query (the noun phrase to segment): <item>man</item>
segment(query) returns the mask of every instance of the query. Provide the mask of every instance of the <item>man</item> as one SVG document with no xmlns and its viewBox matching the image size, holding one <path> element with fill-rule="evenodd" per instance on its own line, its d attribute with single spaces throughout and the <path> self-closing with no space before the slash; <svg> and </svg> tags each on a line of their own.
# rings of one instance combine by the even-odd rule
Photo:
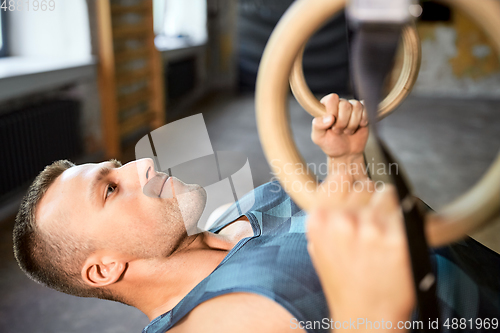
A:
<svg viewBox="0 0 500 333">
<path fill-rule="evenodd" d="M 156 174 L 152 160 L 141 160 L 122 166 L 116 161 L 75 166 L 66 161 L 56 162 L 41 173 L 30 188 L 20 208 L 14 231 L 15 255 L 22 269 L 34 280 L 60 291 L 83 297 L 97 297 L 121 302 L 138 308 L 152 321 L 143 332 L 256 332 L 283 332 L 294 331 L 323 332 L 329 329 L 324 320 L 330 317 L 322 286 L 308 256 L 305 235 L 305 215 L 276 183 L 266 184 L 255 190 L 255 204 L 249 212 L 235 220 L 227 219 L 234 206 L 218 219 L 217 228 L 190 236 L 185 231 L 195 224 L 203 210 L 205 199 L 203 190 L 198 185 L 187 185 L 174 178 Z M 312 138 L 337 165 L 362 165 L 362 153 L 367 137 L 367 119 L 361 102 L 340 100 L 335 94 L 322 99 L 329 115 L 313 121 Z M 346 170 L 336 174 L 350 181 L 342 193 L 348 193 L 354 181 L 369 181 L 365 174 L 352 175 Z M 145 183 L 158 197 L 143 195 Z M 413 308 L 411 292 L 407 287 L 404 294 L 410 295 L 407 307 Z M 329 276 L 328 270 L 323 270 L 322 276 Z M 315 262 L 321 262 L 321 255 Z"/>
</svg>

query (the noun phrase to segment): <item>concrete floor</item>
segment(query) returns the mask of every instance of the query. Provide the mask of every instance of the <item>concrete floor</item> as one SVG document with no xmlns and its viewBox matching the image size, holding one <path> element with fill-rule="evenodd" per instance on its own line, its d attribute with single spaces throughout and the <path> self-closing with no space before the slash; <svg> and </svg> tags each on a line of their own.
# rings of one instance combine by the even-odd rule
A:
<svg viewBox="0 0 500 333">
<path fill-rule="evenodd" d="M 500 100 L 456 100 L 411 97 L 404 102 L 399 111 L 382 122 L 381 130 L 389 145 L 408 173 L 418 195 L 434 208 L 438 209 L 462 193 L 478 180 L 498 153 L 500 146 Z M 13 257 L 11 235 L 12 221 L 0 223 L 0 333 L 18 333 L 101 332 L 105 333 L 138 332 L 148 323 L 147 317 L 135 309 L 116 303 L 92 299 L 82 299 L 58 293 L 29 281 L 17 267 Z M 255 123 L 253 95 L 238 96 L 218 96 L 207 100 L 200 106 L 191 110 L 192 114 L 203 112 L 214 150 L 224 150 L 241 151 L 249 157 L 254 180 L 256 186 L 268 181 L 272 176 L 260 146 Z M 324 162 L 324 155 L 310 140 L 310 123 L 312 118 L 307 114 L 291 99 L 291 116 L 292 126 L 298 147 L 307 161 L 320 164 Z M 500 229 L 496 233 L 485 231 L 489 243 L 499 245 Z"/>
</svg>

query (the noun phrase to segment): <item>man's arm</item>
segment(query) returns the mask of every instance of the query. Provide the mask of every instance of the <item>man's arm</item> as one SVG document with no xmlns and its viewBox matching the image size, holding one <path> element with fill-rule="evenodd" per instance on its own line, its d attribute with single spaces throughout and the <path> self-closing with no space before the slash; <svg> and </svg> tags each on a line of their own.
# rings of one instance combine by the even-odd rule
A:
<svg viewBox="0 0 500 333">
<path fill-rule="evenodd" d="M 323 286 L 331 313 L 336 321 L 347 321 L 361 319 L 372 322 L 392 322 L 375 330 L 363 324 L 357 332 L 403 332 L 404 322 L 409 320 L 415 301 L 408 249 L 401 213 L 394 188 L 389 186 L 384 191 L 380 191 L 371 196 L 367 196 L 363 193 L 352 193 L 346 196 L 335 195 L 335 208 L 331 204 L 313 212 L 308 221 L 308 249 Z M 350 328 L 342 328 L 339 332 L 346 332 Z"/>
<path fill-rule="evenodd" d="M 280 305 L 274 301 L 266 297 L 260 295 L 249 293 L 232 293 L 219 296 L 202 303 L 194 309 L 172 329 L 168 332 L 177 333 L 189 333 L 193 332 L 216 333 L 231 333 L 235 332 L 244 333 L 285 333 L 289 332 L 302 333 L 306 332 L 296 325 L 292 315 Z"/>
<path fill-rule="evenodd" d="M 341 99 L 335 94 L 331 94 L 324 97 L 321 101 L 325 105 L 326 111 L 326 116 L 315 118 L 312 125 L 312 131 L 311 135 L 312 141 L 320 147 L 327 156 L 329 177 L 338 180 L 347 181 L 352 188 L 358 182 L 362 184 L 363 188 L 371 189 L 374 186 L 368 176 L 364 160 L 363 152 L 368 138 L 368 117 L 364 106 L 361 102 L 354 100 L 349 101 Z"/>
<path fill-rule="evenodd" d="M 342 322 L 361 318 L 372 321 L 390 321 L 394 325 L 389 331 L 394 332 L 398 322 L 408 320 L 415 302 L 408 251 L 402 220 L 402 216 L 394 189 L 389 186 L 385 191 L 374 191 L 374 186 L 367 175 L 363 154 L 368 135 L 366 111 L 360 102 L 340 100 L 336 94 L 325 96 L 322 102 L 326 106 L 327 116 L 315 119 L 313 123 L 312 140 L 327 154 L 329 163 L 329 175 L 321 185 L 328 191 L 328 195 L 322 196 L 320 206 L 309 216 L 308 225 L 309 252 L 321 280 L 330 309 L 336 320 Z M 370 332 L 373 330 L 362 328 L 358 332 Z M 360 182 L 365 186 L 360 186 L 355 183 Z M 334 183 L 341 186 L 330 186 Z"/>
</svg>

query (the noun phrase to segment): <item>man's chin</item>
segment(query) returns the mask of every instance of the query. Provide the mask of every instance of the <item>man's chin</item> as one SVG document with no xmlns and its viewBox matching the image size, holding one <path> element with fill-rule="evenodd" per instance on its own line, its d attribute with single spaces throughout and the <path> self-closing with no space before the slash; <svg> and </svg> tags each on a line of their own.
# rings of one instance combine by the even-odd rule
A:
<svg viewBox="0 0 500 333">
<path fill-rule="evenodd" d="M 207 200 L 207 194 L 204 188 L 196 184 L 186 184 L 176 178 L 172 177 L 173 187 L 175 194 L 187 233 L 189 235 L 191 235 L 200 232 L 197 227 L 198 222 L 205 208 Z M 168 184 L 170 188 L 172 185 Z M 170 178 L 167 182 L 171 181 Z M 164 197 L 162 192 L 162 198 Z"/>
</svg>

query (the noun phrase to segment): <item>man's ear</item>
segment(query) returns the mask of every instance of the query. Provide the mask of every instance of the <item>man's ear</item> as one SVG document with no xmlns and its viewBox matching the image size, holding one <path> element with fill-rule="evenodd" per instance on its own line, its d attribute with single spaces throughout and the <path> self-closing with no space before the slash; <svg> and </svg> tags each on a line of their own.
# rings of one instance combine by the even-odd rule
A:
<svg viewBox="0 0 500 333">
<path fill-rule="evenodd" d="M 127 263 L 124 261 L 111 256 L 103 256 L 93 255 L 87 259 L 84 264 L 81 272 L 83 280 L 89 285 L 93 287 L 102 287 L 110 285 L 116 282 L 121 278 L 127 267 Z"/>
</svg>

